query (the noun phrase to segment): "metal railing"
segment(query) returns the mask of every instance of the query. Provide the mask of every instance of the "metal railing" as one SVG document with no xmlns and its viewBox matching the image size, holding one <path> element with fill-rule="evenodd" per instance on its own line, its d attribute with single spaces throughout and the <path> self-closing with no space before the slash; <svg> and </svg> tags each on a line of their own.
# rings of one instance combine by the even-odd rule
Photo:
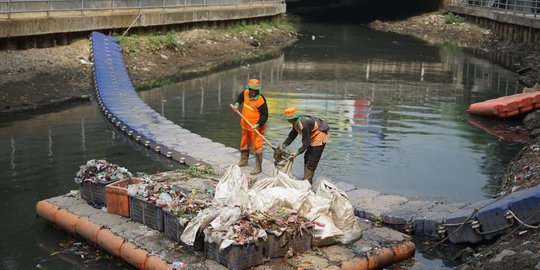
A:
<svg viewBox="0 0 540 270">
<path fill-rule="evenodd" d="M 508 14 L 512 14 L 517 16 L 528 17 L 532 17 L 536 18 L 540 11 L 540 0 L 452 0 L 448 1 L 450 6 L 471 7 L 477 8 L 490 9 L 495 12 Z"/>
<path fill-rule="evenodd" d="M 14 14 L 32 14 L 47 16 L 51 16 L 52 13 L 65 12 L 77 12 L 83 15 L 87 12 L 102 11 L 109 11 L 113 14 L 118 10 L 131 10 L 158 9 L 164 9 L 194 7 L 221 6 L 247 5 L 254 4 L 267 4 L 284 3 L 284 0 L 0 0 L 0 15 L 11 19 Z"/>
</svg>

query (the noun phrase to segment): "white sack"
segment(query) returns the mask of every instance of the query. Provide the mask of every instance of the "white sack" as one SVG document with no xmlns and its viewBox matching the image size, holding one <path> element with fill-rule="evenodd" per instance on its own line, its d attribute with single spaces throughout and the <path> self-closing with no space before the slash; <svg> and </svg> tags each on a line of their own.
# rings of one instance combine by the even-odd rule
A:
<svg viewBox="0 0 540 270">
<path fill-rule="evenodd" d="M 284 208 L 292 209 L 298 212 L 304 203 L 307 197 L 311 193 L 290 188 L 278 187 L 270 187 L 262 190 L 255 194 L 251 199 L 252 208 L 259 211 L 265 212 L 271 209 L 275 209 Z"/>
<path fill-rule="evenodd" d="M 219 215 L 219 209 L 213 208 L 206 208 L 198 213 L 187 225 L 182 234 L 180 238 L 182 242 L 189 246 L 193 246 L 197 235 L 201 231 Z"/>
<path fill-rule="evenodd" d="M 361 229 L 354 214 L 354 208 L 349 201 L 346 193 L 326 180 L 322 180 L 318 188 L 316 196 L 326 198 L 332 202 L 330 207 L 333 220 L 337 228 L 343 231 L 343 236 L 339 240 L 341 243 L 346 244 L 350 243 L 360 238 L 362 234 Z"/>
<path fill-rule="evenodd" d="M 331 208 L 331 202 L 329 199 L 317 196 L 311 196 L 310 199 L 312 202 L 312 206 L 309 213 L 306 215 L 309 220 L 314 221 L 314 227 L 313 244 L 316 246 L 325 246 L 333 244 L 339 241 L 340 238 L 343 237 L 343 231 L 336 227 L 333 220 Z"/>
<path fill-rule="evenodd" d="M 267 188 L 278 187 L 288 188 L 307 192 L 311 190 L 311 184 L 306 180 L 301 180 L 301 181 L 293 179 L 286 174 L 282 172 L 278 172 L 276 176 L 263 179 L 255 182 L 249 192 L 250 197 L 253 197 L 257 193 Z"/>
<path fill-rule="evenodd" d="M 233 206 L 239 206 L 248 208 L 250 207 L 250 203 L 247 192 L 248 188 L 248 182 L 247 178 L 243 175 L 241 170 L 239 166 L 235 165 L 231 165 L 227 171 L 220 180 L 216 187 L 214 201 L 219 207 L 228 205 Z"/>
</svg>

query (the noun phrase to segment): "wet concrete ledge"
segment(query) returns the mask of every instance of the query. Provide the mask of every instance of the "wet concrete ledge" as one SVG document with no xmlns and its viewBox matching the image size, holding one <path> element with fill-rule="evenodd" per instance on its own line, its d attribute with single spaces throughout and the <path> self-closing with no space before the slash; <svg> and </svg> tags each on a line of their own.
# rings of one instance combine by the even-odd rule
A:
<svg viewBox="0 0 540 270">
<path fill-rule="evenodd" d="M 490 199 L 469 204 L 413 200 L 402 196 L 383 194 L 374 190 L 360 189 L 352 184 L 337 182 L 338 187 L 346 191 L 358 217 L 374 221 L 405 233 L 441 239 L 447 237 L 451 243 L 476 243 L 486 240 L 491 240 L 502 234 L 508 229 L 517 224 L 519 219 L 510 217 L 509 213 L 513 211 L 522 219 L 530 216 L 531 210 L 537 209 L 540 202 L 540 186 L 515 193 L 499 199 Z M 239 160 L 239 151 L 193 133 L 171 122 L 153 110 L 140 99 L 133 88 L 122 59 L 121 49 L 114 38 L 98 33 L 92 33 L 92 50 L 94 65 L 95 82 L 99 105 L 106 117 L 129 137 L 161 154 L 188 165 L 205 164 L 213 166 L 220 173 Z M 273 164 L 266 159 L 263 164 L 263 172 L 255 177 L 262 179 L 273 175 Z M 249 167 L 243 167 L 243 173 L 249 176 Z M 540 223 L 539 217 L 531 223 Z"/>
</svg>

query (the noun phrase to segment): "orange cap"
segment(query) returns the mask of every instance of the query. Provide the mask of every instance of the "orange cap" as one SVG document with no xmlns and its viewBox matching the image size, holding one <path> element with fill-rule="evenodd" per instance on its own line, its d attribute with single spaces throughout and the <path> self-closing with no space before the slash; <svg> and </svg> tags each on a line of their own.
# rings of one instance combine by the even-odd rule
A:
<svg viewBox="0 0 540 270">
<path fill-rule="evenodd" d="M 296 108 L 292 107 L 290 108 L 285 109 L 284 113 L 286 120 L 288 120 L 300 117 L 300 115 L 297 111 Z"/>
<path fill-rule="evenodd" d="M 260 90 L 260 84 L 259 80 L 255 79 L 251 79 L 246 87 L 247 89 Z"/>
</svg>

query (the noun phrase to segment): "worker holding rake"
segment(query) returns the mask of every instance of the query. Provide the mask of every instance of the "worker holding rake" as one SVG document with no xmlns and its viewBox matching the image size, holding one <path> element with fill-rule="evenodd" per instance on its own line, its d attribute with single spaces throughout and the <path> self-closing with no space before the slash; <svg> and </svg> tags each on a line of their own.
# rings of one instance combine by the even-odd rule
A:
<svg viewBox="0 0 540 270">
<path fill-rule="evenodd" d="M 249 151 L 250 143 L 252 145 L 256 163 L 254 169 L 249 173 L 253 175 L 262 172 L 262 158 L 264 134 L 266 128 L 265 124 L 268 118 L 268 109 L 265 97 L 260 92 L 261 89 L 259 80 L 255 79 L 250 79 L 244 90 L 239 94 L 231 108 L 238 113 L 239 106 L 241 106 L 241 118 L 240 123 L 242 130 L 242 135 L 240 143 L 240 148 L 241 156 L 239 166 L 248 166 Z"/>
</svg>

